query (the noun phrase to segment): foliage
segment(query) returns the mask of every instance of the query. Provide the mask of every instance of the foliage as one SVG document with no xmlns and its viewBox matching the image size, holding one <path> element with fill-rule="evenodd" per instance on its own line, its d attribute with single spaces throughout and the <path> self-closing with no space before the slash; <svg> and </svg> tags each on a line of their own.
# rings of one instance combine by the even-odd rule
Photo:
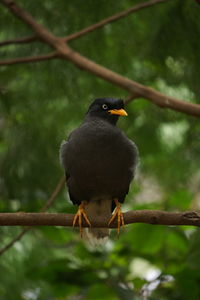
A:
<svg viewBox="0 0 200 300">
<path fill-rule="evenodd" d="M 117 240 L 115 232 L 111 234 L 111 239 L 103 249 L 93 249 L 83 244 L 76 231 L 68 228 L 40 228 L 34 229 L 2 256 L 0 262 L 1 273 L 0 290 L 0 300 L 65 299 L 110 299 L 160 299 L 165 300 L 188 299 L 195 300 L 200 298 L 200 232 L 198 228 L 156 226 L 136 224 L 127 227 Z M 59 146 L 73 128 L 79 125 L 91 100 L 100 96 L 127 97 L 120 89 L 78 69 L 69 63 L 57 60 L 1 67 L 0 96 L 0 207 L 2 212 L 31 211 L 38 211 L 48 198 L 63 172 L 59 162 Z M 200 8 L 195 1 L 173 0 L 138 12 L 71 42 L 72 47 L 91 59 L 141 83 L 155 88 L 167 94 L 176 96 L 195 103 L 199 97 L 199 75 L 200 46 L 199 42 L 200 26 L 198 19 Z M 129 209 L 154 209 L 176 210 L 199 209 L 199 154 L 200 142 L 199 138 L 200 124 L 198 119 L 170 110 L 163 110 L 141 98 L 130 103 L 127 109 L 130 117 L 120 120 L 119 125 L 137 144 L 140 152 L 140 165 L 138 175 L 130 191 L 125 207 Z M 130 1 L 84 1 L 79 0 L 71 1 L 29 1 L 21 0 L 19 4 L 24 7 L 39 21 L 59 36 L 75 32 L 130 6 Z M 1 6 L 0 11 L 1 40 L 31 35 L 31 30 Z M 1 57 L 5 58 L 35 55 L 48 52 L 47 46 L 37 42 L 24 45 L 12 45 L 1 48 Z M 51 211 L 60 212 L 75 212 L 64 190 L 57 198 Z M 19 228 L 1 228 L 1 246 L 5 245 L 19 232 Z"/>
</svg>

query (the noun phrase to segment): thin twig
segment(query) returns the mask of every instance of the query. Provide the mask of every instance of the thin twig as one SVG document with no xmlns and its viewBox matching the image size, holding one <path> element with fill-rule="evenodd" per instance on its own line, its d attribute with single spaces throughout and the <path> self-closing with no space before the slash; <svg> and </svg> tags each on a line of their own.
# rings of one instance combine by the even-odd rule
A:
<svg viewBox="0 0 200 300">
<path fill-rule="evenodd" d="M 12 13 L 29 26 L 30 26 L 35 33 L 38 38 L 42 38 L 41 40 L 45 42 L 50 45 L 54 45 L 52 44 L 55 43 L 55 40 L 59 41 L 60 40 L 56 37 L 44 27 L 38 23 L 36 21 L 31 15 L 19 6 L 18 5 L 14 0 L 0 0 L 2 4 L 6 6 Z"/>
<path fill-rule="evenodd" d="M 125 224 L 138 223 L 143 223 L 155 225 L 189 225 L 196 226 L 200 227 L 200 213 L 195 211 L 175 212 L 169 212 L 158 210 L 132 210 L 124 213 L 124 220 Z M 0 213 L 0 226 L 67 226 L 72 227 L 73 225 L 74 214 L 48 213 Z M 90 220 L 92 227 L 96 227 L 109 228 L 107 227 L 116 228 L 117 226 L 117 219 L 108 226 L 109 218 L 104 217 L 92 218 L 91 216 Z M 88 223 L 83 220 L 83 227 L 88 227 Z M 75 226 L 79 226 L 78 224 Z"/>
<path fill-rule="evenodd" d="M 137 94 L 130 94 L 126 99 L 125 97 L 124 104 L 125 106 L 129 104 L 129 103 L 135 99 L 136 99 L 140 96 Z"/>
<path fill-rule="evenodd" d="M 20 44 L 29 43 L 37 40 L 37 36 L 35 35 L 31 36 L 21 38 L 13 39 L 2 41 L 0 43 L 0 47 L 3 46 L 5 46 L 15 44 Z"/>
<path fill-rule="evenodd" d="M 42 61 L 47 60 L 49 60 L 57 57 L 57 53 L 55 52 L 50 53 L 45 55 L 42 55 L 26 57 L 17 58 L 11 59 L 0 61 L 0 66 L 12 65 L 15 64 L 30 63 Z"/>
<path fill-rule="evenodd" d="M 1 255 L 7 251 L 9 249 L 18 241 L 24 236 L 26 232 L 30 231 L 33 228 L 29 227 L 25 227 L 27 228 L 22 229 L 22 231 L 6 245 L 2 248 L 0 250 L 0 255 Z"/>
<path fill-rule="evenodd" d="M 63 187 L 65 182 L 65 178 L 63 175 L 62 179 L 61 177 L 59 181 L 56 186 L 56 187 L 46 203 L 45 204 L 41 209 L 40 211 L 42 212 L 46 212 L 44 211 L 48 210 L 49 207 L 51 207 L 56 197 L 59 193 Z"/>
<path fill-rule="evenodd" d="M 116 21 L 129 15 L 135 12 L 148 7 L 161 3 L 168 1 L 170 0 L 152 0 L 147 2 L 146 2 L 130 7 L 130 8 L 119 13 L 102 20 L 101 21 L 86 28 L 80 31 L 73 34 L 68 35 L 68 36 L 63 38 L 63 41 L 67 42 L 78 38 L 86 34 L 95 30 L 103 27 L 106 25 Z"/>
<path fill-rule="evenodd" d="M 59 193 L 61 190 L 63 186 L 65 181 L 65 177 L 62 177 L 57 184 L 54 190 L 44 206 L 42 207 L 40 211 L 43 212 L 45 212 L 53 203 L 56 197 Z M 0 250 L 0 255 L 1 255 L 9 249 L 18 241 L 25 235 L 25 233 L 32 229 L 31 227 L 25 227 L 19 234 L 6 245 L 2 248 Z"/>
</svg>

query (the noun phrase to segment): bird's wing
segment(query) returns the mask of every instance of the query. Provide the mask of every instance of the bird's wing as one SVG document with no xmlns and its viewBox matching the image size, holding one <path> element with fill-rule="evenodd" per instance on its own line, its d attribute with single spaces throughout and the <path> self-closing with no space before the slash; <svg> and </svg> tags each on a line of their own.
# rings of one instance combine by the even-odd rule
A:
<svg viewBox="0 0 200 300">
<path fill-rule="evenodd" d="M 71 178 L 70 169 L 70 163 L 69 159 L 71 151 L 70 150 L 69 143 L 69 139 L 71 135 L 70 135 L 67 141 L 63 141 L 60 148 L 60 161 L 65 170 L 66 183 L 68 187 L 68 191 L 70 198 L 74 205 L 77 204 L 79 205 L 81 202 L 75 198 L 70 189 L 69 182 L 70 176 Z"/>
<path fill-rule="evenodd" d="M 139 153 L 138 149 L 136 145 L 133 141 L 129 139 L 129 141 L 132 147 L 132 164 L 131 168 L 132 174 L 132 178 L 134 178 L 135 174 L 135 172 L 137 168 L 139 165 L 140 161 L 139 157 Z"/>
<path fill-rule="evenodd" d="M 68 148 L 69 142 L 67 141 L 63 141 L 60 148 L 60 161 L 65 170 L 66 182 L 69 179 L 70 175 L 69 171 L 68 158 L 67 160 L 68 154 Z"/>
</svg>

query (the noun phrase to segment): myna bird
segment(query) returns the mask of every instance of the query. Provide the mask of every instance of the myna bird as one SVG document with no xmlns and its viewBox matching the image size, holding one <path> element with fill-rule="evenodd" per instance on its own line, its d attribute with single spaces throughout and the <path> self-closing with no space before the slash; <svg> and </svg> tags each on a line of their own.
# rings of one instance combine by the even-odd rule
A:
<svg viewBox="0 0 200 300">
<path fill-rule="evenodd" d="M 74 218 L 73 225 L 79 224 L 81 236 L 93 241 L 96 244 L 109 235 L 109 228 L 91 228 L 90 218 L 95 219 L 96 216 L 103 216 L 109 218 L 114 209 L 114 212 L 107 226 L 116 218 L 118 223 L 118 234 L 121 226 L 125 224 L 121 210 L 121 206 L 129 190 L 130 183 L 133 178 L 137 162 L 138 153 L 136 145 L 116 126 L 119 116 L 127 116 L 122 99 L 104 98 L 98 98 L 90 105 L 85 118 L 82 124 L 70 134 L 68 140 L 62 143 L 60 152 L 61 160 L 65 170 L 66 180 L 71 201 L 76 205 L 80 205 L 78 211 Z M 82 228 L 82 221 L 84 218 L 90 228 Z"/>
</svg>

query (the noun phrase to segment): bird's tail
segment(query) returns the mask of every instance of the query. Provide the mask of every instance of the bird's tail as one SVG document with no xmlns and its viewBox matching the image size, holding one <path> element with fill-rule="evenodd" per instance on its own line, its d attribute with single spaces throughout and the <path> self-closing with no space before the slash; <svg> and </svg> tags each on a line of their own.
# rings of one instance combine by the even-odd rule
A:
<svg viewBox="0 0 200 300">
<path fill-rule="evenodd" d="M 109 218 L 111 214 L 111 206 L 112 200 L 108 199 L 97 199 L 90 201 L 85 207 L 85 211 L 88 217 L 90 218 L 101 217 L 101 216 Z M 90 245 L 95 246 L 100 246 L 106 243 L 107 240 L 109 235 L 109 229 L 107 228 L 84 228 L 83 231 L 83 237 Z"/>
</svg>

